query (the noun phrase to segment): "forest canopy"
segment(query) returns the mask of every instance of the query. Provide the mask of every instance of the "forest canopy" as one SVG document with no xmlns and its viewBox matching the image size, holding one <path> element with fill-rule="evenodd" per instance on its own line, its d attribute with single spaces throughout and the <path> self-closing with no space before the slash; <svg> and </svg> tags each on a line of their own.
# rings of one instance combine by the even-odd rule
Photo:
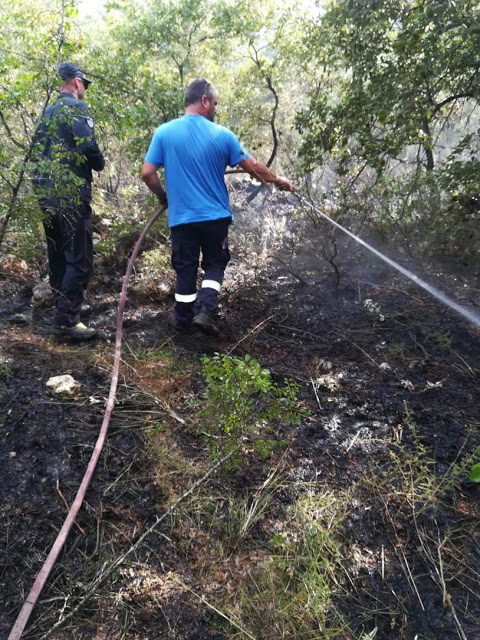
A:
<svg viewBox="0 0 480 640">
<path fill-rule="evenodd" d="M 72 61 L 84 68 L 95 82 L 86 96 L 96 123 L 97 135 L 107 158 L 107 168 L 99 180 L 96 207 L 103 216 L 115 216 L 114 228 L 124 231 L 147 215 L 153 206 L 137 176 L 154 128 L 182 113 L 183 93 L 190 80 L 204 75 L 220 90 L 218 122 L 231 128 L 250 152 L 296 182 L 297 187 L 333 216 L 359 221 L 402 245 L 430 254 L 459 253 L 476 257 L 477 195 L 479 191 L 478 120 L 480 19 L 478 3 L 471 0 L 381 0 L 332 0 L 318 3 L 241 0 L 184 0 L 108 1 L 91 16 L 74 0 L 30 1 L 7 0 L 0 6 L 0 240 L 27 256 L 36 250 L 40 212 L 30 186 L 33 167 L 32 144 L 35 126 L 60 85 L 56 70 L 60 61 Z"/>
</svg>

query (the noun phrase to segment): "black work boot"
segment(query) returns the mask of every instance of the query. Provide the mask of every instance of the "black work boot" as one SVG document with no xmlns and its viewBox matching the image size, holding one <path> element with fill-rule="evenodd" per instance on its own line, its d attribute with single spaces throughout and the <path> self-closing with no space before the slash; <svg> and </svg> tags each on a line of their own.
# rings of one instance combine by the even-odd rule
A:
<svg viewBox="0 0 480 640">
<path fill-rule="evenodd" d="M 54 331 L 57 336 L 64 336 L 69 337 L 75 340 L 82 341 L 89 340 L 96 335 L 96 330 L 93 328 L 86 327 L 83 323 L 79 322 L 72 326 L 54 326 Z"/>
<path fill-rule="evenodd" d="M 219 329 L 215 321 L 215 314 L 202 306 L 202 307 L 193 320 L 193 324 L 200 329 L 206 334 L 212 336 L 219 336 Z"/>
</svg>

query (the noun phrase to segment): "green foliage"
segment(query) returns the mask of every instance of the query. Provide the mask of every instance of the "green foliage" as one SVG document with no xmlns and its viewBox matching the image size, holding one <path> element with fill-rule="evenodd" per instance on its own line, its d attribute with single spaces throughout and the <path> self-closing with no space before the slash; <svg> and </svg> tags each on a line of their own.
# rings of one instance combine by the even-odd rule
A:
<svg viewBox="0 0 480 640">
<path fill-rule="evenodd" d="M 265 160 L 271 153 L 273 145 L 272 118 L 275 109 L 276 125 L 288 127 L 293 115 L 292 109 L 280 112 L 292 63 L 284 54 L 293 38 L 293 6 L 284 11 L 272 0 L 259 4 L 251 0 L 217 0 L 207 3 L 196 0 L 149 0 L 145 2 L 107 1 L 104 13 L 87 22 L 78 15 L 75 1 L 49 0 L 21 4 L 16 0 L 8 0 L 0 6 L 0 130 L 2 138 L 0 153 L 0 245 L 8 226 L 17 245 L 23 242 L 25 230 L 33 230 L 37 236 L 41 214 L 31 188 L 32 140 L 36 124 L 61 83 L 55 70 L 60 60 L 70 60 L 81 65 L 94 80 L 85 97 L 96 123 L 96 135 L 107 161 L 105 171 L 95 179 L 97 188 L 117 199 L 117 223 L 127 234 L 136 215 L 129 216 L 132 198 L 121 201 L 125 189 L 139 185 L 138 173 L 154 129 L 162 123 L 183 113 L 183 95 L 188 82 L 196 76 L 206 75 L 220 90 L 219 122 L 228 124 L 238 135 L 248 137 L 244 142 L 247 147 L 258 149 Z M 56 174 L 61 173 L 61 162 L 47 167 Z M 101 250 L 112 245 L 112 239 L 102 238 Z M 134 209 L 145 204 L 140 197 L 133 202 Z"/>
<path fill-rule="evenodd" d="M 469 206 L 469 195 L 480 192 L 478 152 L 478 84 L 476 80 L 480 39 L 478 3 L 466 0 L 436 2 L 400 0 L 353 2 L 349 0 L 331 0 L 323 14 L 306 24 L 303 34 L 304 65 L 309 68 L 316 81 L 310 96 L 310 105 L 297 113 L 297 127 L 303 138 L 300 149 L 300 167 L 307 175 L 320 166 L 334 166 L 342 185 L 338 192 L 336 212 L 351 211 L 362 215 L 391 241 L 402 244 L 408 251 L 417 250 L 438 254 L 478 256 L 477 208 Z"/>
<path fill-rule="evenodd" d="M 276 448 L 284 446 L 287 444 L 287 440 L 276 440 L 269 438 L 265 439 L 257 439 L 253 441 L 253 446 L 255 450 L 258 454 L 261 459 L 265 461 L 269 459 L 271 455 Z"/>
<path fill-rule="evenodd" d="M 364 159 L 380 173 L 385 168 L 387 159 L 397 156 L 407 145 L 418 145 L 423 151 L 422 162 L 427 169 L 434 169 L 434 148 L 440 129 L 465 100 L 478 100 L 478 90 L 476 80 L 480 34 L 477 25 L 479 16 L 477 3 L 470 0 L 440 0 L 436 2 L 401 0 L 353 2 L 349 0 L 333 0 L 324 14 L 306 35 L 314 60 L 326 70 L 311 98 L 310 108 L 298 117 L 298 125 L 305 135 L 303 154 L 307 166 L 321 161 L 323 152 L 331 152 L 341 167 L 348 167 L 353 157 Z M 336 89 L 334 93 L 323 90 L 325 84 Z"/>
<path fill-rule="evenodd" d="M 95 91 L 87 96 L 96 118 L 101 124 L 104 135 L 104 142 L 115 159 L 126 153 L 132 169 L 142 162 L 154 129 L 162 123 L 178 116 L 180 112 L 183 89 L 171 66 L 156 57 L 147 36 L 150 30 L 143 34 L 136 28 L 148 18 L 134 15 L 140 9 L 134 5 L 130 5 L 123 11 L 108 12 L 105 28 L 100 33 L 89 64 L 89 71 L 93 76 L 101 78 L 101 82 L 96 83 Z"/>
<path fill-rule="evenodd" d="M 57 0 L 33 1 L 26 4 L 12 1 L 0 5 L 0 134 L 3 141 L 0 153 L 0 245 L 4 239 L 8 224 L 17 223 L 18 239 L 22 239 L 22 226 L 37 226 L 41 216 L 34 197 L 28 187 L 30 178 L 29 167 L 33 149 L 33 135 L 37 120 L 41 117 L 58 81 L 53 70 L 60 55 L 68 56 L 79 43 L 72 27 L 75 16 L 74 3 Z"/>
<path fill-rule="evenodd" d="M 470 477 L 473 482 L 480 482 L 480 463 L 478 463 L 473 466 L 471 470 Z"/>
<path fill-rule="evenodd" d="M 381 181 L 382 208 L 377 220 L 379 229 L 383 229 L 392 239 L 398 239 L 404 247 L 416 247 L 426 255 L 449 256 L 461 256 L 465 259 L 478 257 L 478 245 L 479 234 L 476 209 L 476 204 L 470 205 L 471 196 L 458 196 L 454 198 L 441 189 L 440 172 L 436 170 L 429 173 L 415 175 L 408 179 L 393 179 Z"/>
<path fill-rule="evenodd" d="M 401 496 L 407 500 L 414 515 L 424 510 L 435 509 L 439 501 L 449 494 L 459 491 L 473 464 L 478 459 L 480 452 L 480 447 L 475 447 L 459 459 L 454 461 L 445 473 L 441 474 L 437 472 L 437 461 L 428 447 L 424 444 L 419 429 L 414 420 L 406 403 L 404 403 L 404 422 L 411 436 L 413 447 L 403 446 L 393 448 L 390 452 L 393 465 L 385 475 L 381 490 L 384 496 L 392 495 L 392 499 Z M 476 467 L 480 465 L 475 465 L 472 470 Z"/>
<path fill-rule="evenodd" d="M 372 233 L 373 245 L 379 240 L 397 248 L 401 246 L 409 256 L 419 252 L 425 256 L 461 256 L 465 259 L 479 259 L 479 231 L 478 220 L 479 204 L 473 194 L 452 196 L 443 190 L 440 178 L 441 168 L 429 172 L 411 171 L 398 175 L 393 172 L 386 172 L 376 177 L 364 170 L 357 181 L 358 165 L 353 170 L 339 180 L 329 193 L 329 201 L 335 203 L 328 210 L 335 219 L 344 218 L 346 226 L 355 229 L 357 225 L 366 223 Z"/>
<path fill-rule="evenodd" d="M 143 253 L 139 270 L 142 277 L 158 278 L 164 277 L 165 273 L 171 268 L 171 256 L 170 247 L 166 246 L 162 246 L 155 249 Z"/>
<path fill-rule="evenodd" d="M 163 423 L 156 421 L 158 422 L 155 422 L 151 425 L 150 430 L 153 435 L 156 435 L 165 431 L 166 431 L 166 427 Z"/>
<path fill-rule="evenodd" d="M 235 131 L 241 139 L 248 141 L 249 150 L 259 157 L 263 162 L 268 162 L 277 149 L 277 145 L 283 146 L 287 143 L 286 131 L 290 130 L 295 113 L 295 102 L 293 98 L 297 92 L 297 85 L 301 77 L 292 49 L 298 36 L 296 25 L 299 9 L 294 3 L 281 7 L 278 3 L 266 2 L 260 4 L 250 1 L 246 1 L 237 4 L 244 6 L 240 14 L 235 11 L 230 27 L 235 29 L 238 35 L 238 41 L 233 53 L 241 58 L 241 65 L 237 62 L 231 72 L 233 77 L 221 79 L 227 85 L 225 98 L 228 102 L 228 110 L 225 116 L 225 123 Z M 238 22 L 241 15 L 242 23 Z"/>
<path fill-rule="evenodd" d="M 480 163 L 478 159 L 478 153 L 480 150 L 478 136 L 469 133 L 464 136 L 456 147 L 443 164 L 439 171 L 439 182 L 442 188 L 449 192 L 451 195 L 456 196 L 461 192 L 472 193 L 478 193 L 480 190 Z"/>
<path fill-rule="evenodd" d="M 274 553 L 263 565 L 262 569 L 249 575 L 250 583 L 239 597 L 240 619 L 243 627 L 249 630 L 253 637 L 282 638 L 317 640 L 321 628 L 321 637 L 330 640 L 337 638 L 347 639 L 353 637 L 333 603 L 334 583 L 332 576 L 338 576 L 343 572 L 341 539 L 342 511 L 339 497 L 328 493 L 322 495 L 302 496 L 295 507 L 295 517 L 291 525 L 273 537 L 271 543 Z"/>
<path fill-rule="evenodd" d="M 282 388 L 273 382 L 269 371 L 261 367 L 259 363 L 247 354 L 243 359 L 227 355 L 216 354 L 211 359 L 205 355 L 202 359 L 203 369 L 206 386 L 204 397 L 204 407 L 199 413 L 200 422 L 197 430 L 204 434 L 205 440 L 213 458 L 217 459 L 231 452 L 235 452 L 232 465 L 238 464 L 239 457 L 253 446 L 260 454 L 262 458 L 268 457 L 278 442 L 266 437 L 276 422 L 283 420 L 297 425 L 306 412 L 298 406 L 297 396 L 300 385 L 290 380 L 285 380 Z"/>
</svg>

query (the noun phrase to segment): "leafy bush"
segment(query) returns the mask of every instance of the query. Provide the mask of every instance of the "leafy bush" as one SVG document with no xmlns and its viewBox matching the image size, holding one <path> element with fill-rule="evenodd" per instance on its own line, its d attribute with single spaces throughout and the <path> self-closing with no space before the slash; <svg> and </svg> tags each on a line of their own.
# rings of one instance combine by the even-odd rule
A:
<svg viewBox="0 0 480 640">
<path fill-rule="evenodd" d="M 217 459 L 233 452 L 231 466 L 237 466 L 240 456 L 250 448 L 258 452 L 262 458 L 268 457 L 275 447 L 284 443 L 267 437 L 272 431 L 273 424 L 281 419 L 293 424 L 298 424 L 307 411 L 299 408 L 297 397 L 300 385 L 290 380 L 284 380 L 284 385 L 280 387 L 272 381 L 269 370 L 261 367 L 258 361 L 247 355 L 243 358 L 217 354 L 211 358 L 206 356 L 202 358 L 206 388 L 204 396 L 205 406 L 199 413 L 202 423 L 198 429 L 203 435 L 213 459 Z"/>
</svg>

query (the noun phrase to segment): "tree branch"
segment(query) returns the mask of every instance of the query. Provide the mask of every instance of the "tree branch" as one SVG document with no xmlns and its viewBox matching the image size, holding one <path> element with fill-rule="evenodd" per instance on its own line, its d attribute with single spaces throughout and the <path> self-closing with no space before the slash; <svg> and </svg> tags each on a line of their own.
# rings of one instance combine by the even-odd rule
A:
<svg viewBox="0 0 480 640">
<path fill-rule="evenodd" d="M 273 146 L 270 157 L 266 163 L 266 167 L 270 167 L 275 159 L 278 148 L 278 136 L 275 123 L 279 102 L 278 94 L 273 85 L 271 75 L 265 73 L 263 69 L 262 61 L 259 59 L 258 52 L 255 48 L 251 40 L 248 47 L 254 52 L 255 56 L 250 55 L 252 60 L 259 70 L 274 98 L 274 104 L 269 122 L 272 134 Z"/>
<path fill-rule="evenodd" d="M 22 143 L 16 140 L 5 118 L 4 114 L 0 109 L 0 120 L 2 123 L 6 131 L 9 138 L 12 142 L 14 145 L 23 150 L 26 150 L 26 146 Z"/>
<path fill-rule="evenodd" d="M 468 98 L 472 99 L 476 97 L 473 92 L 465 92 L 450 96 L 439 103 L 436 104 L 434 109 L 431 115 L 436 115 L 443 107 L 452 102 L 458 100 L 462 98 Z"/>
<path fill-rule="evenodd" d="M 22 165 L 16 181 L 12 188 L 12 192 L 5 216 L 0 226 L 0 247 L 5 236 L 8 225 L 14 213 L 19 193 L 24 181 L 27 166 L 33 152 L 35 136 L 33 134 L 29 143 L 24 149 L 25 153 L 23 159 Z M 58 69 L 61 60 L 65 36 L 65 28 L 66 10 L 67 4 L 66 0 L 62 0 L 62 11 L 58 34 L 59 38 L 56 62 L 56 69 Z M 53 90 L 49 87 L 47 91 L 39 118 L 41 119 L 46 109 Z"/>
<path fill-rule="evenodd" d="M 275 101 L 270 122 L 271 132 L 272 130 L 273 147 L 271 155 L 269 159 L 266 164 L 267 167 L 270 167 L 274 160 L 277 152 L 278 146 L 278 138 L 275 123 L 276 116 L 279 104 L 279 100 L 278 95 L 274 87 L 270 76 L 266 77 L 267 84 L 270 90 L 274 97 L 274 101 Z"/>
</svg>

